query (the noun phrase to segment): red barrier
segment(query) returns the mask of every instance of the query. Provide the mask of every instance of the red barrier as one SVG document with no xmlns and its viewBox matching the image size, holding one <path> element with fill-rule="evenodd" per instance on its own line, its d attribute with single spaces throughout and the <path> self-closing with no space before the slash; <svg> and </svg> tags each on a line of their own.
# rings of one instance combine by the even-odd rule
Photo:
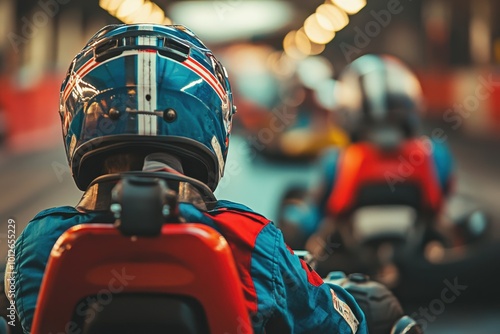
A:
<svg viewBox="0 0 500 334">
<path fill-rule="evenodd" d="M 0 91 L 0 108 L 4 112 L 7 135 L 7 145 L 14 150 L 31 150 L 54 145 L 55 141 L 61 138 L 60 130 L 58 130 L 60 123 L 58 114 L 59 100 L 59 91 L 63 76 L 59 74 L 46 74 L 43 79 L 36 84 L 27 88 L 22 88 L 17 86 L 13 78 L 4 76 L 0 78 L 0 84 L 2 88 Z"/>
<path fill-rule="evenodd" d="M 454 79 L 452 73 L 448 72 L 420 72 L 418 76 L 421 83 L 424 96 L 425 96 L 427 109 L 430 114 L 429 116 L 434 118 L 439 117 L 442 112 L 453 105 L 454 95 L 455 97 L 454 88 Z"/>
<path fill-rule="evenodd" d="M 443 115 L 446 112 L 454 108 L 456 104 L 461 105 L 475 103 L 479 104 L 477 106 L 471 105 L 466 111 L 466 116 L 462 115 L 465 125 L 461 130 L 476 136 L 483 136 L 488 137 L 497 136 L 500 129 L 500 84 L 500 73 L 496 73 L 492 67 L 485 70 L 481 70 L 472 68 L 454 71 L 442 71 L 436 72 L 428 70 L 419 72 L 419 76 L 426 101 L 426 105 L 428 112 L 427 117 L 431 118 L 444 120 Z"/>
</svg>

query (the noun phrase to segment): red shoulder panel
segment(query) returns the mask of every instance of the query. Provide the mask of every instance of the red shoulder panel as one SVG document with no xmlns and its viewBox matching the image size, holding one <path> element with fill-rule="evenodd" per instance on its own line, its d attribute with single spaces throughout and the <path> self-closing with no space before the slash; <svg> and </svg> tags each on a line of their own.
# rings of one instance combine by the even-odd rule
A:
<svg viewBox="0 0 500 334">
<path fill-rule="evenodd" d="M 222 234 L 228 242 L 231 249 L 242 284 L 248 310 L 252 313 L 257 312 L 257 295 L 250 271 L 251 265 L 252 255 L 257 237 L 260 231 L 271 221 L 257 214 L 229 209 L 222 209 L 209 215 L 214 221 Z"/>
<path fill-rule="evenodd" d="M 308 282 L 313 285 L 317 287 L 323 284 L 324 282 L 322 278 L 311 268 L 309 264 L 303 260 L 299 258 L 301 266 L 306 273 Z M 287 248 L 291 254 L 294 254 L 294 252 L 287 244 Z"/>
</svg>

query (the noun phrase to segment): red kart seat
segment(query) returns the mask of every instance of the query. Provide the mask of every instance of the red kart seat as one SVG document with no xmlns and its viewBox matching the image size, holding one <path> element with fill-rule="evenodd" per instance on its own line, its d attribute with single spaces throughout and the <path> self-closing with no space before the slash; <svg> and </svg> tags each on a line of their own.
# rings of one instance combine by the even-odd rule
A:
<svg viewBox="0 0 500 334">
<path fill-rule="evenodd" d="M 61 333 L 155 333 L 163 332 L 180 333 L 230 333 L 251 332 L 250 320 L 244 301 L 241 285 L 230 249 L 224 238 L 212 228 L 201 224 L 167 224 L 162 227 L 161 235 L 154 237 L 126 237 L 110 224 L 87 224 L 76 226 L 65 232 L 59 239 L 51 252 L 40 291 L 32 329 L 32 334 Z"/>
<path fill-rule="evenodd" d="M 443 199 L 442 191 L 439 185 L 432 157 L 429 151 L 425 147 L 421 139 L 414 139 L 404 142 L 396 151 L 385 151 L 370 143 L 362 142 L 353 144 L 345 149 L 340 157 L 335 186 L 328 200 L 328 208 L 331 214 L 338 216 L 347 215 L 360 206 L 371 205 L 383 205 L 400 204 L 415 207 L 418 211 L 433 215 L 440 211 Z"/>
</svg>

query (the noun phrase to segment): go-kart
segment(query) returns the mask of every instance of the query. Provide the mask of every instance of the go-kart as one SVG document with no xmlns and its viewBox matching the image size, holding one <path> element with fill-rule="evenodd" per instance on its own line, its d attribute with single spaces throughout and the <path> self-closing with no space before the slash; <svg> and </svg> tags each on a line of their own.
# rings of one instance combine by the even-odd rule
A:
<svg viewBox="0 0 500 334">
<path fill-rule="evenodd" d="M 310 126 L 305 126 L 291 127 L 275 133 L 269 140 L 265 139 L 257 142 L 251 142 L 255 150 L 264 156 L 271 159 L 290 160 L 294 161 L 311 160 L 317 158 L 321 151 L 329 147 L 343 147 L 347 145 L 349 141 L 345 133 L 337 127 L 331 124 L 327 124 L 323 127 L 319 128 L 314 128 Z"/>
<path fill-rule="evenodd" d="M 194 223 L 182 223 L 178 208 L 180 189 L 177 193 L 168 188 L 173 176 L 179 181 L 180 176 L 163 173 L 130 173 L 120 175 L 113 192 L 114 203 L 110 207 L 116 218 L 115 224 L 87 224 L 74 226 L 64 233 L 53 247 L 46 270 L 39 295 L 31 333 L 36 334 L 59 333 L 168 333 L 185 334 L 212 333 L 217 334 L 253 332 L 232 254 L 226 240 L 209 225 Z M 368 319 L 390 321 L 391 333 L 402 334 L 421 333 L 420 327 L 410 317 L 404 316 L 397 300 L 386 288 L 371 281 L 336 276 L 328 278 L 330 282 L 343 285 L 355 295 L 360 292 L 364 297 L 362 307 L 368 311 Z M 188 198 L 211 197 L 195 184 L 187 187 Z M 384 312 L 389 304 L 391 312 Z M 381 299 L 384 307 L 378 307 Z M 380 298 L 366 298 L 373 295 Z"/>
<path fill-rule="evenodd" d="M 475 208 L 459 217 L 445 230 L 437 225 L 438 215 L 444 199 L 432 177 L 433 169 L 424 161 L 419 165 L 412 166 L 412 172 L 407 174 L 402 182 L 391 184 L 384 178 L 379 178 L 389 172 L 397 175 L 402 160 L 409 158 L 417 148 L 411 143 L 402 149 L 395 158 L 381 159 L 373 145 L 364 143 L 350 145 L 342 154 L 337 173 L 337 183 L 329 200 L 329 205 L 335 212 L 324 218 L 317 233 L 310 237 L 301 232 L 295 223 L 288 222 L 284 213 L 288 205 L 307 207 L 308 188 L 301 185 L 294 185 L 287 189 L 280 204 L 278 225 L 284 233 L 286 242 L 297 248 L 303 247 L 311 251 L 318 273 L 324 276 L 333 269 L 348 272 L 363 272 L 393 289 L 401 296 L 401 289 L 412 292 L 412 297 L 424 296 L 417 287 L 423 282 L 440 284 L 449 273 L 464 273 L 462 277 L 471 276 L 464 268 L 478 270 L 492 259 L 491 254 L 485 254 L 487 248 L 483 245 L 488 229 L 488 217 L 483 210 Z"/>
<path fill-rule="evenodd" d="M 330 147 L 343 147 L 349 144 L 349 138 L 346 132 L 336 125 L 332 118 L 332 114 L 323 107 L 319 106 L 310 95 L 300 106 L 289 105 L 284 103 L 271 111 L 267 112 L 261 121 L 259 127 L 249 131 L 250 133 L 248 137 L 251 147 L 258 153 L 270 159 L 289 160 L 294 161 L 311 160 L 318 157 L 321 152 Z M 313 95 L 311 91 L 305 94 Z"/>
</svg>

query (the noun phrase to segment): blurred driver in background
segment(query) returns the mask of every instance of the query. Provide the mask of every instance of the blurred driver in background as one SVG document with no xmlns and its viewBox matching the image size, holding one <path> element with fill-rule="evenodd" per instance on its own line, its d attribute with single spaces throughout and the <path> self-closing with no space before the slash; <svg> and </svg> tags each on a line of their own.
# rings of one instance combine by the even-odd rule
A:
<svg viewBox="0 0 500 334">
<path fill-rule="evenodd" d="M 435 218 L 442 209 L 443 199 L 451 192 L 454 165 L 451 153 L 442 140 L 420 136 L 420 115 L 423 111 L 423 99 L 420 84 L 416 76 L 400 61 L 392 56 L 364 55 L 353 62 L 343 71 L 332 93 L 335 104 L 334 110 L 338 123 L 350 136 L 352 146 L 345 149 L 333 148 L 324 153 L 319 165 L 317 184 L 308 192 L 304 201 L 292 202 L 283 206 L 281 226 L 286 242 L 296 249 L 305 247 L 306 242 L 323 224 L 329 224 L 349 209 L 349 197 L 358 196 L 353 189 L 347 190 L 353 181 L 349 173 L 356 165 L 355 159 L 364 159 L 363 154 L 366 150 L 358 150 L 362 157 L 354 158 L 353 154 L 346 153 L 354 147 L 366 146 L 381 157 L 389 156 L 398 161 L 398 169 L 394 171 L 384 169 L 384 160 L 372 162 L 370 178 L 376 180 L 390 191 L 399 186 L 407 183 L 414 172 L 427 166 L 431 169 L 425 182 L 431 196 L 427 200 L 429 215 Z M 410 155 L 421 157 L 421 160 L 403 160 L 403 152 L 408 145 L 412 147 Z M 311 242 L 308 249 L 315 253 L 315 245 Z"/>
</svg>

